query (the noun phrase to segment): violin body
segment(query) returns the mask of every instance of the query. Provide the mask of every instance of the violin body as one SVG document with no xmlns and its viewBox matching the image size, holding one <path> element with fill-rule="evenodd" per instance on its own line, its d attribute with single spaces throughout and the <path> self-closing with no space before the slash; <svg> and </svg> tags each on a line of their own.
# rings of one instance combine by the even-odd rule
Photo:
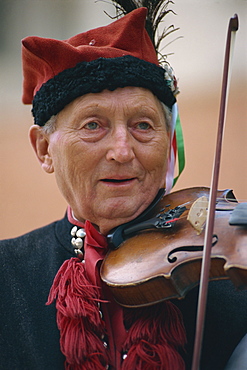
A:
<svg viewBox="0 0 247 370">
<path fill-rule="evenodd" d="M 186 209 L 182 216 L 172 223 L 171 227 L 163 229 L 153 229 L 143 230 L 123 242 L 118 249 L 110 251 L 107 255 L 101 267 L 101 278 L 110 288 L 117 302 L 121 305 L 128 307 L 135 307 L 151 305 L 167 299 L 183 298 L 189 290 L 199 284 L 205 231 L 199 233 L 187 219 L 192 203 L 202 196 L 209 198 L 209 189 L 205 187 L 197 187 L 182 190 L 165 195 L 155 207 L 153 211 L 154 215 L 159 213 L 161 209 L 174 208 L 182 204 L 186 204 Z M 210 275 L 209 280 L 231 279 L 238 289 L 242 289 L 247 286 L 247 226 L 229 226 L 229 218 L 238 203 L 231 190 L 218 191 L 215 217 L 214 234 L 212 242 Z"/>
</svg>

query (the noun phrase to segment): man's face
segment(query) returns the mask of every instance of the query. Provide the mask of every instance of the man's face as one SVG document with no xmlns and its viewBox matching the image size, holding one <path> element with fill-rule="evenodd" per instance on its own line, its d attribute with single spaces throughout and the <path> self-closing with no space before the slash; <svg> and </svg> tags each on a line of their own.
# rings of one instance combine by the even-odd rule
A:
<svg viewBox="0 0 247 370">
<path fill-rule="evenodd" d="M 63 195 L 71 207 L 76 218 L 82 221 L 87 219 L 99 227 L 100 231 L 105 235 L 110 229 L 137 217 L 150 204 L 160 188 L 164 186 L 165 182 L 169 141 L 164 115 L 160 102 L 149 90 L 135 87 L 124 87 L 111 92 L 107 90 L 100 93 L 88 94 L 78 98 L 64 108 L 58 115 L 56 131 L 48 136 L 48 147 L 47 151 L 51 161 L 49 172 L 55 172 L 58 185 Z"/>
</svg>

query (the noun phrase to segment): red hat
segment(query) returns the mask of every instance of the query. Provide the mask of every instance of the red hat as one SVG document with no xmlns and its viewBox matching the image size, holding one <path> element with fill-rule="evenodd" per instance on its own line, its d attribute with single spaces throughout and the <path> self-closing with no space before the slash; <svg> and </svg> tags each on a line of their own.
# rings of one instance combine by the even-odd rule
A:
<svg viewBox="0 0 247 370">
<path fill-rule="evenodd" d="M 87 93 L 100 92 L 105 89 L 114 90 L 119 87 L 132 86 L 143 87 L 149 89 L 162 101 L 171 108 L 176 100 L 169 86 L 169 82 L 165 80 L 165 70 L 159 64 L 153 44 L 145 29 L 145 24 L 147 12 L 146 8 L 138 8 L 125 16 L 104 27 L 97 28 L 77 35 L 67 40 L 58 40 L 36 37 L 27 37 L 22 42 L 23 46 L 22 51 L 24 81 L 23 86 L 23 103 L 28 104 L 33 103 L 33 113 L 36 124 L 43 126 L 52 115 L 59 113 L 65 106 L 76 98 Z"/>
</svg>

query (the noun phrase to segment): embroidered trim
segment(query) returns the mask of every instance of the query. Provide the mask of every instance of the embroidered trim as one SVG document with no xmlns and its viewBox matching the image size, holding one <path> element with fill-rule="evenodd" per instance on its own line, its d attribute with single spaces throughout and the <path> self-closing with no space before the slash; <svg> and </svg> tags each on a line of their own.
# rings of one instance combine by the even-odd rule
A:
<svg viewBox="0 0 247 370">
<path fill-rule="evenodd" d="M 169 81 L 165 79 L 166 71 L 161 67 L 132 56 L 126 54 L 126 56 L 114 58 L 99 58 L 90 62 L 80 62 L 75 67 L 64 70 L 41 86 L 40 90 L 36 94 L 33 101 L 33 107 L 32 112 L 35 119 L 35 124 L 42 126 L 54 115 L 58 113 L 68 104 L 78 97 L 88 93 L 97 93 L 107 89 L 112 91 L 120 87 L 133 86 L 146 88 L 150 90 L 164 103 L 171 109 L 176 100 L 171 90 Z"/>
</svg>

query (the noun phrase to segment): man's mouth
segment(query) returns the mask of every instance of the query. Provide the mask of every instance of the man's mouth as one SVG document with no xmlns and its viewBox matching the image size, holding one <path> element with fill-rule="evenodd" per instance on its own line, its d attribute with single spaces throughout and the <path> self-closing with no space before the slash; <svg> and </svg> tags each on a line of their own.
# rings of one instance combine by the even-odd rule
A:
<svg viewBox="0 0 247 370">
<path fill-rule="evenodd" d="M 112 178 L 108 179 L 104 179 L 100 180 L 103 182 L 110 183 L 120 183 L 118 184 L 124 183 L 135 180 L 137 178 L 129 178 L 119 179 Z"/>
</svg>

